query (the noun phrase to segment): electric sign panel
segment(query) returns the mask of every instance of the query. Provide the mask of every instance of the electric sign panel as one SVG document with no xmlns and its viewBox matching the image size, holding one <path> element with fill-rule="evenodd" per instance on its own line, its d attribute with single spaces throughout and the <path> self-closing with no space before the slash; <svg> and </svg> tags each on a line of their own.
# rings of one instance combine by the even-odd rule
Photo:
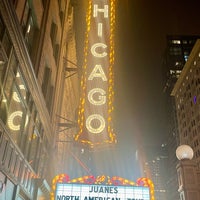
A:
<svg viewBox="0 0 200 200">
<path fill-rule="evenodd" d="M 57 183 L 55 196 L 55 200 L 150 200 L 150 194 L 149 187 L 133 186 L 125 186 L 99 185 L 95 185 L 75 184 L 69 184 Z"/>
<path fill-rule="evenodd" d="M 115 0 L 87 0 L 86 27 L 84 49 L 84 61 L 82 69 L 81 84 L 81 91 L 78 118 L 79 131 L 75 137 L 75 141 L 78 141 L 91 147 L 108 144 L 115 143 L 116 141 L 112 126 L 113 100 L 114 93 L 113 91 L 114 83 L 113 79 L 114 51 L 114 34 L 115 12 Z"/>
</svg>

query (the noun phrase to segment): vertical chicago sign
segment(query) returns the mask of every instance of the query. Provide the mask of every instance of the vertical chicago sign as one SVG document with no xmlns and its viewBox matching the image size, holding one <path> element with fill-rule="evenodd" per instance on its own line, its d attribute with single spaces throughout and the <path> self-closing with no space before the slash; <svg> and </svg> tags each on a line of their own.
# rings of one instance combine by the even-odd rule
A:
<svg viewBox="0 0 200 200">
<path fill-rule="evenodd" d="M 86 26 L 84 48 L 84 58 L 82 70 L 81 85 L 81 93 L 78 118 L 79 130 L 75 137 L 75 140 L 92 147 L 100 146 L 117 142 L 113 131 L 112 123 L 113 103 L 113 98 L 114 94 L 113 87 L 114 82 L 113 81 L 114 49 L 114 35 L 115 13 L 115 4 L 116 0 L 88 0 L 86 16 Z"/>
</svg>

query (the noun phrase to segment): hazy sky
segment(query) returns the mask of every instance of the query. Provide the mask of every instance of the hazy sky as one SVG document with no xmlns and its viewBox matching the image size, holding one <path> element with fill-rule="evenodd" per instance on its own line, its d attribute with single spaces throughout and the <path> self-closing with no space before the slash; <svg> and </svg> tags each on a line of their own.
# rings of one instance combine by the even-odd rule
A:
<svg viewBox="0 0 200 200">
<path fill-rule="evenodd" d="M 162 60 L 166 44 L 166 35 L 176 34 L 181 35 L 200 35 L 200 29 L 199 10 L 200 2 L 197 0 L 188 1 L 184 0 L 166 1 L 152 0 L 153 1 L 139 0 L 118 0 L 119 6 L 117 14 L 117 18 L 118 22 L 116 26 L 118 33 L 117 37 L 116 48 L 117 52 L 116 63 L 116 99 L 117 121 L 118 119 L 117 127 L 120 135 L 125 134 L 129 141 L 130 137 L 135 140 L 137 135 L 142 135 L 141 139 L 144 140 L 146 144 L 162 143 L 162 135 L 165 131 L 165 124 L 164 115 L 165 111 L 164 100 L 162 91 L 163 87 L 162 78 Z"/>
</svg>

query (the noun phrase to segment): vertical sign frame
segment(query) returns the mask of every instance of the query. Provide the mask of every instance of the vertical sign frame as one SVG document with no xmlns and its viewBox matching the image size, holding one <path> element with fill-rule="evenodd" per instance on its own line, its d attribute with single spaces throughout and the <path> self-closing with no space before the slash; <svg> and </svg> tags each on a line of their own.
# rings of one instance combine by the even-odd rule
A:
<svg viewBox="0 0 200 200">
<path fill-rule="evenodd" d="M 114 86 L 114 75 L 113 71 L 114 59 L 114 38 L 115 16 L 115 8 L 116 0 L 89 0 L 87 5 L 85 38 L 84 47 L 84 60 L 82 69 L 81 84 L 81 93 L 78 117 L 79 132 L 75 136 L 75 140 L 87 145 L 92 148 L 99 146 L 116 143 L 116 137 L 113 130 L 112 123 L 113 108 Z"/>
</svg>

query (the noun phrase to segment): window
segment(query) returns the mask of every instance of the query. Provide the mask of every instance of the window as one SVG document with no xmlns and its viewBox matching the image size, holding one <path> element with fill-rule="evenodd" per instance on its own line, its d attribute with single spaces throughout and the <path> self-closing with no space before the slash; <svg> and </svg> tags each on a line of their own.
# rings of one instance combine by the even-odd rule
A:
<svg viewBox="0 0 200 200">
<path fill-rule="evenodd" d="M 28 1 L 27 0 L 25 7 L 22 19 L 22 28 L 23 32 L 27 47 L 31 57 L 32 61 L 34 60 L 34 55 L 36 50 L 37 42 L 38 36 L 37 38 L 38 32 L 39 32 L 35 22 L 34 19 L 33 15 L 32 10 L 29 5 Z"/>
<path fill-rule="evenodd" d="M 173 44 L 181 44 L 181 42 L 182 41 L 178 40 L 175 39 L 170 42 Z"/>
<path fill-rule="evenodd" d="M 28 103 L 30 95 L 30 94 L 26 86 L 26 82 L 25 84 L 23 77 L 19 68 L 18 69 L 16 75 L 16 79 L 15 79 L 17 84 L 20 95 L 24 101 L 25 102 L 27 102 Z"/>
<path fill-rule="evenodd" d="M 33 43 L 34 35 L 34 29 L 35 29 L 33 20 L 32 16 L 30 16 L 26 26 L 25 34 L 25 38 L 29 51 L 30 52 L 31 52 L 31 48 Z"/>
<path fill-rule="evenodd" d="M 53 100 L 54 88 L 51 84 L 48 94 L 48 98 L 46 99 L 47 105 L 47 107 L 50 113 L 51 109 L 51 108 Z M 51 97 L 51 98 L 50 99 L 50 97 Z"/>
<path fill-rule="evenodd" d="M 59 13 L 61 24 L 62 25 L 63 25 L 64 17 L 64 13 L 65 12 L 61 11 Z"/>
<path fill-rule="evenodd" d="M 11 51 L 12 45 L 9 37 L 7 31 L 6 31 L 2 39 L 2 45 L 4 49 L 7 56 L 8 58 L 9 56 Z"/>
<path fill-rule="evenodd" d="M 11 136 L 16 144 L 18 144 L 19 147 L 20 145 L 23 129 L 26 123 L 25 124 L 26 118 L 26 110 L 20 96 L 16 86 L 14 84 L 12 89 L 11 92 L 12 93 L 8 108 L 7 115 L 7 121 L 6 125 L 10 131 L 11 135 Z"/>
<path fill-rule="evenodd" d="M 64 12 L 62 10 L 62 4 L 61 0 L 58 0 L 59 12 L 60 19 L 61 23 L 61 27 L 62 26 L 64 18 Z"/>
<path fill-rule="evenodd" d="M 3 83 L 3 80 L 2 80 L 4 76 L 5 70 L 5 64 L 9 57 L 11 52 L 12 46 L 12 44 L 9 36 L 5 26 L 0 16 L 0 42 L 1 46 L 0 51 L 0 76 Z"/>
<path fill-rule="evenodd" d="M 57 25 L 53 22 L 52 21 L 51 28 L 50 35 L 52 43 L 52 45 L 53 47 L 56 42 L 57 29 Z"/>
<path fill-rule="evenodd" d="M 41 149 L 42 147 L 39 159 L 38 173 L 42 178 L 43 176 L 43 175 L 45 171 L 44 172 L 45 168 L 45 165 L 47 161 L 48 156 L 45 148 L 42 146 Z"/>
<path fill-rule="evenodd" d="M 51 69 L 47 66 L 46 65 L 43 77 L 42 89 L 45 99 L 47 107 L 50 113 L 53 97 L 52 99 L 54 92 L 54 88 L 52 84 L 51 83 Z"/>
<path fill-rule="evenodd" d="M 4 78 L 5 77 L 6 67 L 6 60 L 4 55 L 5 55 L 2 49 L 0 49 L 0 88 L 3 84 Z"/>
<path fill-rule="evenodd" d="M 59 53 L 59 44 L 56 43 L 56 41 L 57 29 L 58 29 L 56 24 L 53 22 L 52 22 L 50 35 L 52 44 L 53 52 L 54 57 L 56 62 L 57 62 L 58 57 Z"/>
<path fill-rule="evenodd" d="M 5 31 L 5 26 L 1 17 L 0 18 L 0 40 L 2 40 L 3 35 Z"/>
<path fill-rule="evenodd" d="M 58 61 L 59 49 L 59 44 L 55 44 L 54 47 L 53 51 L 55 52 L 53 52 L 56 63 Z"/>
<path fill-rule="evenodd" d="M 4 163 L 6 156 L 6 154 L 8 146 L 8 138 L 7 137 L 3 135 L 2 139 L 1 137 L 0 150 L 1 154 L 0 155 L 0 162 L 3 163 Z"/>
<path fill-rule="evenodd" d="M 182 55 L 182 51 L 181 47 L 170 47 L 170 55 L 176 55 L 174 56 L 181 55 Z"/>
<path fill-rule="evenodd" d="M 24 144 L 20 146 L 22 146 L 21 148 L 26 158 L 28 158 L 31 146 L 31 141 L 33 140 L 31 140 L 34 127 L 34 122 L 31 116 L 30 117 L 28 113 L 26 116 L 26 123 L 27 125 L 25 127 L 23 137 L 22 144 Z"/>
<path fill-rule="evenodd" d="M 29 138 L 30 140 L 30 148 L 28 156 L 28 160 L 29 164 L 33 167 L 34 170 L 36 170 L 38 163 L 35 161 L 37 161 L 36 158 L 39 146 L 40 140 L 39 133 L 37 129 L 35 128 L 34 127 L 32 134 L 31 133 L 31 138 Z"/>
<path fill-rule="evenodd" d="M 44 71 L 43 80 L 42 87 L 42 91 L 44 95 L 44 97 L 46 97 L 49 84 L 50 84 L 51 76 L 51 69 L 47 66 L 46 66 Z"/>
<path fill-rule="evenodd" d="M 48 1 L 46 0 L 42 0 L 43 7 L 45 8 Z"/>
<path fill-rule="evenodd" d="M 26 31 L 27 24 L 30 10 L 30 8 L 27 0 L 26 2 L 26 6 L 25 4 L 24 12 L 22 18 L 22 28 L 24 34 Z"/>
<path fill-rule="evenodd" d="M 183 40 L 182 42 L 183 44 L 187 44 L 188 43 L 187 40 Z"/>
<path fill-rule="evenodd" d="M 18 0 L 11 0 L 11 4 L 12 3 L 15 8 L 18 2 Z"/>
<path fill-rule="evenodd" d="M 14 54 L 12 54 L 11 58 L 9 63 L 11 68 L 8 72 L 6 79 L 5 77 L 5 82 L 3 98 L 2 98 L 0 106 L 0 117 L 5 124 L 7 123 L 8 111 L 11 97 L 12 93 L 12 89 L 14 81 L 14 77 L 13 73 L 17 64 L 17 62 L 16 58 Z M 9 68 L 8 66 L 7 68 Z"/>
</svg>

